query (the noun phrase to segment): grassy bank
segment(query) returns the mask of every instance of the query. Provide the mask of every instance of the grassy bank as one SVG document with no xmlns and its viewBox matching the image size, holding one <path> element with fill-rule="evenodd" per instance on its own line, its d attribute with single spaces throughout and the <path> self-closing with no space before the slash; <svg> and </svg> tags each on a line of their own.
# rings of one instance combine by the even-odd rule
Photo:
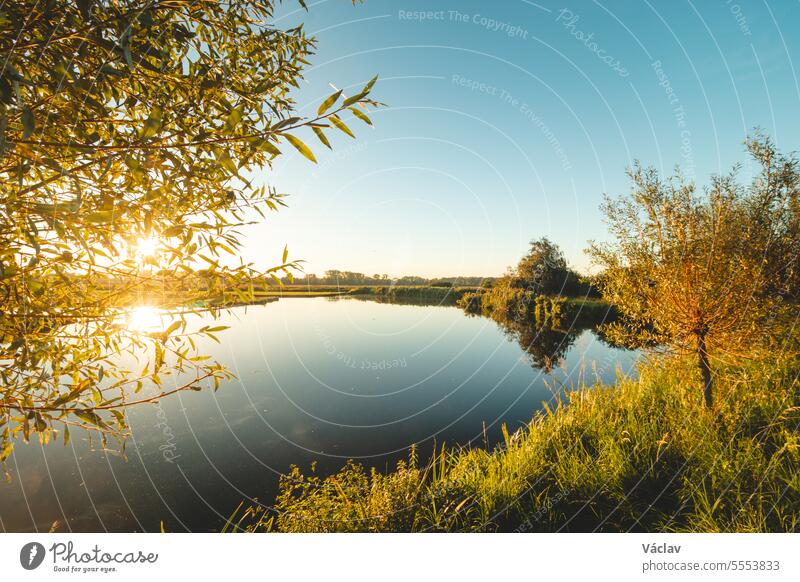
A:
<svg viewBox="0 0 800 582">
<path fill-rule="evenodd" d="M 565 404 L 537 415 L 527 428 L 506 436 L 504 445 L 493 451 L 477 449 L 442 450 L 431 463 L 419 468 L 415 455 L 388 474 L 367 471 L 352 462 L 336 475 L 324 479 L 296 470 L 284 478 L 274 512 L 256 508 L 239 511 L 227 528 L 254 531 L 659 531 L 797 531 L 800 524 L 800 394 L 796 362 L 772 362 L 720 370 L 718 410 L 712 414 L 703 407 L 692 363 L 673 358 L 643 366 L 639 380 L 621 379 L 615 387 L 601 386 L 570 393 Z"/>
<path fill-rule="evenodd" d="M 274 291 L 270 291 L 256 294 L 257 296 L 261 294 L 265 296 L 277 298 L 314 297 L 334 297 L 348 294 L 349 291 L 345 290 L 334 291 L 330 290 L 320 290 L 311 288 L 309 289 L 278 289 Z"/>
<path fill-rule="evenodd" d="M 475 287 L 450 287 L 428 286 L 367 286 L 354 288 L 349 292 L 352 295 L 373 297 L 390 301 L 396 300 L 415 301 L 413 300 L 436 302 L 450 305 L 454 305 L 466 293 L 475 291 Z"/>
<path fill-rule="evenodd" d="M 475 287 L 412 286 L 347 286 L 319 285 L 312 286 L 300 285 L 285 285 L 281 287 L 267 287 L 255 290 L 254 294 L 257 300 L 261 298 L 323 297 L 348 296 L 348 295 L 390 301 L 419 301 L 434 302 L 453 305 L 466 293 L 474 291 Z"/>
</svg>

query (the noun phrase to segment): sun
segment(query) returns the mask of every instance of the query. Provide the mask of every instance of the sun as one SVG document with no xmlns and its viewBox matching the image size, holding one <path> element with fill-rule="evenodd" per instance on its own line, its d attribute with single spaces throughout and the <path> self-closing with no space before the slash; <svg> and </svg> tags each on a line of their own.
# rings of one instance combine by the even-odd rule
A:
<svg viewBox="0 0 800 582">
<path fill-rule="evenodd" d="M 157 238 L 151 236 L 146 238 L 139 238 L 137 241 L 137 255 L 143 258 L 152 257 L 156 255 L 159 246 L 159 242 Z"/>
<path fill-rule="evenodd" d="M 127 327 L 130 331 L 139 333 L 154 332 L 162 330 L 163 326 L 162 314 L 161 311 L 153 307 L 145 306 L 139 306 L 129 311 L 127 318 Z"/>
</svg>

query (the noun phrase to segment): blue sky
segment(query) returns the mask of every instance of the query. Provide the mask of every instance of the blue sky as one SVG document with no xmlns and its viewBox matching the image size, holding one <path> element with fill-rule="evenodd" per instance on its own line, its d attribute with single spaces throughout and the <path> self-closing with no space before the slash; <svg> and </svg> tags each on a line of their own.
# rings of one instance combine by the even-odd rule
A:
<svg viewBox="0 0 800 582">
<path fill-rule="evenodd" d="M 752 128 L 759 125 L 787 152 L 800 148 L 800 83 L 800 34 L 792 24 L 800 21 L 800 3 L 751 1 L 531 2 L 526 0 L 482 1 L 410 1 L 370 0 L 354 7 L 346 0 L 310 1 L 307 14 L 289 0 L 278 12 L 277 25 L 290 26 L 303 22 L 320 44 L 301 88 L 295 94 L 301 115 L 312 115 L 334 85 L 352 93 L 376 73 L 381 75 L 372 96 L 388 105 L 373 114 L 374 129 L 352 119 L 358 140 L 334 134 L 332 152 L 319 145 L 310 132 L 297 134 L 313 147 L 320 163 L 315 166 L 290 149 L 272 168 L 257 172 L 257 179 L 291 195 L 288 208 L 247 229 L 246 259 L 265 267 L 276 263 L 286 243 L 293 258 L 305 259 L 307 271 L 319 273 L 332 268 L 396 275 L 499 275 L 523 254 L 530 239 L 546 235 L 559 244 L 574 267 L 587 271 L 586 242 L 607 236 L 598 208 L 604 193 L 621 194 L 629 190 L 625 170 L 635 158 L 669 173 L 677 163 L 700 184 L 744 158 L 742 141 Z"/>
</svg>

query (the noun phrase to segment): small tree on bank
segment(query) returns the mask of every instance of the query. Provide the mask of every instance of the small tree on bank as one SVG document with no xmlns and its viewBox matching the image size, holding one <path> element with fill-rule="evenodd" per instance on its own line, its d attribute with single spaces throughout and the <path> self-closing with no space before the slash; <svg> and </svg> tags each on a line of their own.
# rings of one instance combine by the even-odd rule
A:
<svg viewBox="0 0 800 582">
<path fill-rule="evenodd" d="M 591 285 L 582 279 L 574 270 L 570 268 L 559 246 L 545 237 L 531 241 L 529 251 L 519 262 L 509 275 L 509 283 L 512 288 L 523 288 L 531 292 L 549 295 L 563 295 L 570 296 L 587 295 L 592 292 Z"/>
<path fill-rule="evenodd" d="M 514 272 L 513 287 L 525 287 L 532 291 L 537 291 L 543 293 L 558 293 L 564 284 L 569 272 L 565 258 L 560 248 L 545 237 L 531 241 L 529 252 L 519 262 Z"/>
<path fill-rule="evenodd" d="M 632 346 L 655 342 L 696 354 L 706 406 L 713 407 L 713 362 L 728 357 L 743 358 L 775 345 L 791 312 L 786 301 L 797 297 L 799 236 L 798 221 L 798 175 L 796 159 L 778 153 L 769 139 L 759 136 L 746 142 L 749 151 L 759 170 L 748 186 L 740 185 L 736 178 L 738 166 L 728 175 L 714 177 L 701 196 L 680 174 L 663 180 L 654 169 L 635 165 L 628 173 L 633 183 L 632 193 L 618 200 L 607 199 L 602 207 L 613 239 L 608 243 L 592 243 L 588 252 L 604 272 L 598 282 L 604 295 L 625 317 L 610 330 L 617 340 Z"/>
</svg>

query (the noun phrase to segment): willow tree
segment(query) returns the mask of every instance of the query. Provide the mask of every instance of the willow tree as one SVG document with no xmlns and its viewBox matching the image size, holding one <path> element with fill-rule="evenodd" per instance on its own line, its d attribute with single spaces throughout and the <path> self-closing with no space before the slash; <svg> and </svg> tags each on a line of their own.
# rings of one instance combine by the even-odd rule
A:
<svg viewBox="0 0 800 582">
<path fill-rule="evenodd" d="M 287 146 L 315 162 L 304 132 L 330 147 L 328 132 L 333 129 L 354 136 L 345 122 L 353 116 L 368 123 L 367 108 L 378 104 L 369 98 L 374 79 L 348 96 L 339 91 L 324 99 L 314 117 L 300 118 L 291 95 L 316 44 L 300 27 L 282 30 L 273 25 L 274 2 L 267 0 L 20 0 L 0 6 L 0 367 L 0 460 L 7 458 L 16 436 L 38 433 L 44 442 L 74 424 L 106 432 L 125 429 L 124 407 L 227 377 L 226 370 L 195 352 L 193 336 L 183 315 L 170 317 L 163 325 L 127 326 L 123 310 L 159 295 L 173 306 L 211 299 L 213 303 L 250 300 L 255 283 L 282 275 L 296 264 L 276 248 L 273 268 L 261 272 L 235 258 L 241 246 L 239 227 L 285 204 L 281 194 L 252 180 L 256 172 L 266 172 Z M 193 332 L 214 336 L 221 329 L 207 326 Z M 134 395 L 145 386 L 156 394 Z M 165 375 L 181 379 L 166 385 Z M 123 368 L 122 361 L 139 363 Z"/>
<path fill-rule="evenodd" d="M 569 276 L 569 270 L 563 253 L 558 246 L 545 237 L 531 241 L 529 251 L 519 262 L 514 272 L 513 286 L 524 287 L 531 291 L 548 294 L 556 294 L 561 292 Z"/>
<path fill-rule="evenodd" d="M 713 364 L 750 357 L 766 349 L 778 349 L 796 296 L 800 246 L 800 208 L 798 204 L 798 168 L 795 158 L 779 154 L 768 138 L 758 136 L 746 142 L 757 169 L 750 185 L 741 185 L 737 179 L 738 167 L 727 175 L 715 177 L 701 194 L 679 174 L 663 180 L 655 170 L 636 165 L 628 172 L 634 186 L 628 196 L 613 200 L 607 198 L 602 208 L 610 228 L 611 242 L 591 245 L 589 253 L 604 272 L 598 282 L 604 295 L 621 311 L 623 323 L 614 323 L 613 338 L 633 346 L 652 342 L 695 353 L 707 407 L 713 407 Z"/>
</svg>

